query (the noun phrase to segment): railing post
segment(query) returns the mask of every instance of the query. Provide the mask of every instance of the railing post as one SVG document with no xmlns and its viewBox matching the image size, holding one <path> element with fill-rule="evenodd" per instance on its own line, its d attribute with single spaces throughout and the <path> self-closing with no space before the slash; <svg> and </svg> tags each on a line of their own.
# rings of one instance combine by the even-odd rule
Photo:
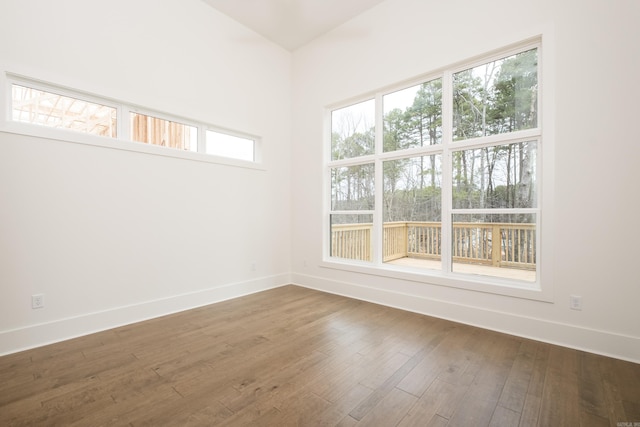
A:
<svg viewBox="0 0 640 427">
<path fill-rule="evenodd" d="M 401 243 L 402 247 L 402 251 L 401 253 L 402 257 L 407 257 L 408 255 L 408 224 L 405 222 L 402 227 L 402 239 Z"/>
<path fill-rule="evenodd" d="M 493 224 L 492 229 L 492 266 L 499 267 L 502 260 L 502 243 L 501 226 L 497 224 Z"/>
</svg>

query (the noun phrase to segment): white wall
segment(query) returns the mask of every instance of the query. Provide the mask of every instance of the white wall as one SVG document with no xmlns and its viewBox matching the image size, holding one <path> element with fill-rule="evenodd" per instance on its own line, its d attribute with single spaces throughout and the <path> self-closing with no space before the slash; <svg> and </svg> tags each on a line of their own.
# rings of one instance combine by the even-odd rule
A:
<svg viewBox="0 0 640 427">
<path fill-rule="evenodd" d="M 420 0 L 389 0 L 294 53 L 293 142 L 293 280 L 299 284 L 476 325 L 640 362 L 640 284 L 637 277 L 637 245 L 640 235 L 637 219 L 637 166 L 640 159 L 640 147 L 634 126 L 640 115 L 640 90 L 634 76 L 640 75 L 638 51 L 640 3 L 634 0 L 586 1 L 507 0 L 427 2 Z M 543 288 L 551 290 L 551 303 L 433 285 L 322 267 L 322 149 L 323 107 L 343 101 L 540 34 L 544 37 L 543 50 L 545 141 L 555 147 L 545 153 L 547 164 L 556 167 L 545 171 L 544 217 Z M 569 295 L 583 296 L 583 311 L 569 310 Z"/>
<path fill-rule="evenodd" d="M 291 54 L 270 43 L 199 1 L 115 0 L 105 3 L 80 0 L 4 0 L 0 5 L 0 70 L 13 72 L 263 137 L 264 170 L 253 170 L 0 132 L 0 354 L 289 283 L 290 261 L 290 241 L 290 122 Z M 45 308 L 31 310 L 31 294 L 45 293 Z"/>
</svg>

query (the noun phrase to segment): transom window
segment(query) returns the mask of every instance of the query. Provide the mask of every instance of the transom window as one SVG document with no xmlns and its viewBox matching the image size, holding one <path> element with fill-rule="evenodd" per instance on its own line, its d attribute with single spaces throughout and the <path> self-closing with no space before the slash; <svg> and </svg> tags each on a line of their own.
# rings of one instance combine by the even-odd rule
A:
<svg viewBox="0 0 640 427">
<path fill-rule="evenodd" d="M 90 134 L 99 135 L 115 138 L 117 137 L 117 108 L 89 101 L 82 99 L 18 84 L 12 84 L 12 120 L 19 122 L 35 124 L 54 128 L 67 129 Z"/>
<path fill-rule="evenodd" d="M 132 112 L 130 115 L 131 140 L 144 143 L 189 151 L 197 151 L 198 131 L 198 127 L 174 121 L 164 119 L 144 114 Z"/>
<path fill-rule="evenodd" d="M 21 124 L 36 125 L 40 127 L 70 131 L 74 134 L 87 134 L 169 148 L 168 154 L 180 151 L 205 154 L 217 158 L 238 160 L 255 163 L 259 161 L 258 138 L 235 132 L 230 132 L 216 129 L 212 126 L 194 121 L 131 106 L 127 104 L 42 83 L 16 76 L 7 75 L 11 111 L 8 117 L 10 122 Z M 131 149 L 135 150 L 139 145 L 132 145 Z M 29 127 L 22 127 L 26 132 Z"/>
<path fill-rule="evenodd" d="M 331 110 L 330 156 L 326 164 L 330 195 L 328 208 L 326 257 L 331 260 L 349 264 L 377 266 L 397 270 L 457 277 L 483 278 L 492 283 L 504 284 L 517 282 L 527 286 L 536 282 L 539 270 L 540 198 L 539 192 L 542 133 L 540 125 L 538 42 L 479 61 L 451 68 L 411 85 L 373 95 L 363 101 Z"/>
<path fill-rule="evenodd" d="M 206 130 L 206 152 L 207 154 L 243 160 L 254 162 L 255 160 L 255 140 L 248 138 L 210 130 Z"/>
</svg>

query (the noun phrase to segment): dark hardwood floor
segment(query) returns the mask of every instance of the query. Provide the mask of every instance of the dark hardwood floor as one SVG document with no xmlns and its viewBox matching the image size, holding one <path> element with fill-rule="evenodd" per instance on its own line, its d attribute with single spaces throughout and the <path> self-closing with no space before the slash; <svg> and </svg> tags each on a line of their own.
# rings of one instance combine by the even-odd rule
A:
<svg viewBox="0 0 640 427">
<path fill-rule="evenodd" d="M 0 358 L 0 426 L 43 425 L 109 426 L 113 425 L 152 426 L 223 425 L 296 426 L 611 426 L 640 424 L 640 365 L 468 326 L 294 286 L 288 286 Z"/>
</svg>

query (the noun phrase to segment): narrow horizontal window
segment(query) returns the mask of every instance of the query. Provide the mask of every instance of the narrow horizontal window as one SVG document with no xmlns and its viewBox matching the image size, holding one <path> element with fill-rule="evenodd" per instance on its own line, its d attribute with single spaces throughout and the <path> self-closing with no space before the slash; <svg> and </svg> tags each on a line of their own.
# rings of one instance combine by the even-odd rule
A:
<svg viewBox="0 0 640 427">
<path fill-rule="evenodd" d="M 138 113 L 131 113 L 131 138 L 133 141 L 183 150 L 190 151 L 197 151 L 197 127 Z"/>
<path fill-rule="evenodd" d="M 0 129 L 18 133 L 56 139 L 66 141 L 200 161 L 259 169 L 261 144 L 258 137 L 244 136 L 242 132 L 216 130 L 216 126 L 107 98 L 45 83 L 22 76 L 6 73 L 6 85 L 0 85 L 0 97 L 4 97 L 9 110 L 6 117 L 0 117 Z M 121 142 L 98 139 L 88 135 L 107 137 Z M 254 164 L 239 163 L 235 159 Z M 59 129 L 76 133 L 58 132 Z M 130 144 L 136 142 L 143 144 Z"/>
<path fill-rule="evenodd" d="M 206 154 L 220 156 L 235 159 L 250 161 L 255 161 L 255 140 L 231 135 L 210 130 L 206 130 Z"/>
<path fill-rule="evenodd" d="M 12 117 L 13 121 L 28 123 L 50 127 L 115 138 L 117 126 L 117 109 L 112 107 L 84 100 L 47 91 L 16 84 L 12 84 Z"/>
</svg>

